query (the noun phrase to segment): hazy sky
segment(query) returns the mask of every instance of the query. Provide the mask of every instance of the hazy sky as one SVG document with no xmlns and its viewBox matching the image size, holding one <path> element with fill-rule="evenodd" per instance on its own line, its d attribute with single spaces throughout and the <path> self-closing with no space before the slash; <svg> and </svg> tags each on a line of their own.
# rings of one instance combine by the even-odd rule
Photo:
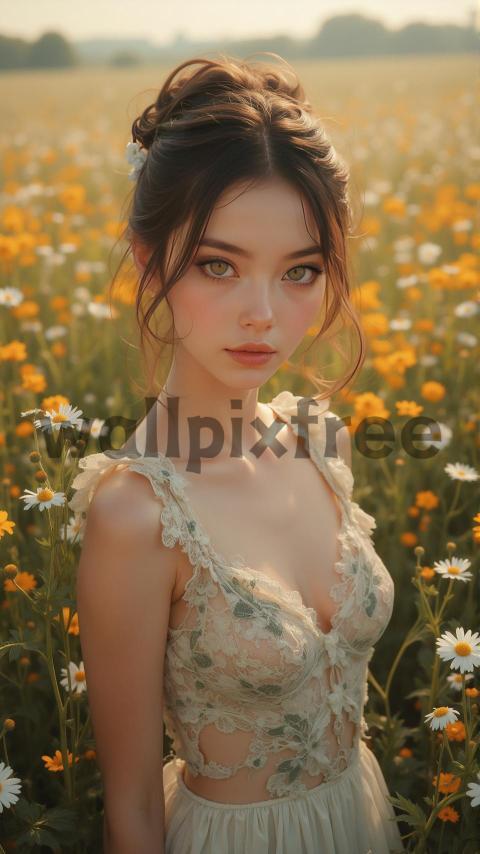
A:
<svg viewBox="0 0 480 854">
<path fill-rule="evenodd" d="M 318 29 L 325 19 L 336 14 L 357 12 L 380 19 L 386 26 L 396 27 L 412 20 L 464 23 L 473 9 L 478 9 L 479 0 L 362 0 L 255 0 L 137 0 L 34 0 L 0 1 L 0 33 L 32 39 L 49 29 L 58 30 L 71 39 L 95 37 L 146 37 L 158 44 L 167 43 L 180 32 L 190 38 L 207 39 L 284 34 L 300 37 L 309 36 Z"/>
</svg>

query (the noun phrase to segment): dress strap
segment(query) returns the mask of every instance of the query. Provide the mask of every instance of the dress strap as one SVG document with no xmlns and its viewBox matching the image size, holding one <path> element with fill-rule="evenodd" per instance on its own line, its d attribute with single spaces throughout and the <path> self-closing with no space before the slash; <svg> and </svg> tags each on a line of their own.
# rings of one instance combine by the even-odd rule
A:
<svg viewBox="0 0 480 854">
<path fill-rule="evenodd" d="M 313 397 L 301 397 L 285 389 L 268 404 L 278 415 L 290 425 L 297 436 L 304 434 L 308 428 L 309 447 L 310 457 L 324 476 L 330 486 L 341 501 L 345 512 L 351 526 L 361 532 L 367 539 L 371 540 L 371 535 L 376 526 L 375 518 L 367 513 L 352 499 L 354 480 L 351 469 L 341 456 L 331 456 L 332 450 L 327 441 L 329 434 L 334 438 L 334 432 L 328 433 L 327 418 L 338 418 L 329 408 L 330 398 L 318 400 Z M 302 408 L 298 402 L 302 401 L 313 400 L 319 405 L 309 407 L 308 415 L 318 415 L 318 422 L 302 425 L 291 421 L 292 416 L 302 417 Z M 299 434 L 299 427 L 303 428 Z"/>
<path fill-rule="evenodd" d="M 153 491 L 162 504 L 161 518 L 162 528 L 162 540 L 165 546 L 172 548 L 178 543 L 187 555 L 194 569 L 205 563 L 209 540 L 189 513 L 185 491 L 186 481 L 167 456 L 160 454 L 156 456 L 120 456 L 118 452 L 102 453 L 88 454 L 80 459 L 78 465 L 81 470 L 71 483 L 76 492 L 67 505 L 76 513 L 80 513 L 84 521 L 98 483 L 105 472 L 117 466 L 121 469 L 128 468 L 146 477 L 151 484 Z"/>
</svg>

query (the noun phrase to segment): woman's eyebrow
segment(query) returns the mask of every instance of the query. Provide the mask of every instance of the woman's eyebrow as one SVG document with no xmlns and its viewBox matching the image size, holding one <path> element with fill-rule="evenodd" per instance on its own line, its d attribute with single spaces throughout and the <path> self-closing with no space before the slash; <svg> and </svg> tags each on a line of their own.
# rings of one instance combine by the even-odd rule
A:
<svg viewBox="0 0 480 854">
<path fill-rule="evenodd" d="M 251 253 L 248 252 L 242 248 L 224 241 L 212 238 L 211 238 L 201 240 L 199 246 L 203 245 L 228 251 L 247 257 L 252 257 Z M 295 251 L 284 256 L 286 258 L 294 258 L 307 255 L 320 254 L 322 253 L 321 245 L 311 244 L 309 246 Z"/>
</svg>

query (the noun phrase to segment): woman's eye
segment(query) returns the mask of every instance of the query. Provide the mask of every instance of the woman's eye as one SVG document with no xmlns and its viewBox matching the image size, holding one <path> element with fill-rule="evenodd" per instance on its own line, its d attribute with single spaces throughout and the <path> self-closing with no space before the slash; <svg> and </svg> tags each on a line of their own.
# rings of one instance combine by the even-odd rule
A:
<svg viewBox="0 0 480 854">
<path fill-rule="evenodd" d="M 227 278 L 225 275 L 220 275 L 226 271 L 222 267 L 230 267 L 232 266 L 225 261 L 220 259 L 213 259 L 199 263 L 195 266 L 199 267 L 202 273 L 210 278 Z M 214 274 L 208 273 L 204 268 L 211 265 Z"/>
<path fill-rule="evenodd" d="M 314 275 L 307 280 L 303 279 L 302 275 L 298 278 L 290 280 L 299 284 L 312 285 L 316 280 L 319 275 L 323 274 L 323 270 L 315 266 L 311 265 L 299 265 L 288 271 L 289 274 L 296 271 L 311 271 Z"/>
<path fill-rule="evenodd" d="M 213 258 L 196 264 L 203 274 L 212 279 L 226 279 L 230 277 L 226 275 L 226 268 L 233 269 L 231 264 L 220 258 Z M 319 275 L 323 274 L 324 270 L 312 265 L 298 265 L 290 269 L 287 275 L 300 271 L 301 275 L 297 278 L 289 279 L 289 283 L 309 286 L 313 285 Z M 305 271 L 309 271 L 314 274 L 305 280 Z M 207 271 L 206 267 L 210 267 L 212 272 Z"/>
</svg>

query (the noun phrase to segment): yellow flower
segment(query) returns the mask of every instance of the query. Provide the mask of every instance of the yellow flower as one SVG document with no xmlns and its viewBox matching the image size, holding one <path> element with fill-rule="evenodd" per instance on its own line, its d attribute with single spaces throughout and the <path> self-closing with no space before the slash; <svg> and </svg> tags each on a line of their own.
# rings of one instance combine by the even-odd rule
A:
<svg viewBox="0 0 480 854">
<path fill-rule="evenodd" d="M 423 567 L 420 572 L 420 576 L 426 580 L 431 580 L 436 574 L 432 567 Z"/>
<path fill-rule="evenodd" d="M 390 413 L 385 407 L 384 402 L 380 397 L 370 392 L 366 392 L 356 396 L 354 403 L 355 414 L 362 418 L 370 416 L 377 416 L 387 419 Z"/>
<path fill-rule="evenodd" d="M 44 760 L 46 769 L 52 772 L 58 772 L 64 770 L 61 751 L 57 749 L 53 757 L 46 755 L 42 755 L 42 759 Z M 72 764 L 73 759 L 73 755 L 71 752 L 67 752 L 69 766 L 73 765 Z M 79 762 L 79 757 L 76 757 L 76 762 Z"/>
<path fill-rule="evenodd" d="M 0 540 L 6 532 L 11 535 L 13 534 L 13 529 L 16 523 L 13 521 L 8 519 L 8 512 L 4 510 L 0 510 Z"/>
<path fill-rule="evenodd" d="M 424 407 L 418 404 L 413 401 L 405 400 L 397 401 L 395 404 L 399 416 L 405 416 L 416 417 L 420 415 L 423 411 Z"/>
<path fill-rule="evenodd" d="M 24 361 L 27 357 L 27 353 L 25 343 L 18 340 L 12 340 L 10 343 L 0 347 L 0 361 Z"/>
<path fill-rule="evenodd" d="M 371 337 L 383 335 L 387 333 L 389 329 L 389 322 L 387 317 L 381 312 L 369 312 L 362 316 L 362 324 L 366 335 Z"/>
</svg>

